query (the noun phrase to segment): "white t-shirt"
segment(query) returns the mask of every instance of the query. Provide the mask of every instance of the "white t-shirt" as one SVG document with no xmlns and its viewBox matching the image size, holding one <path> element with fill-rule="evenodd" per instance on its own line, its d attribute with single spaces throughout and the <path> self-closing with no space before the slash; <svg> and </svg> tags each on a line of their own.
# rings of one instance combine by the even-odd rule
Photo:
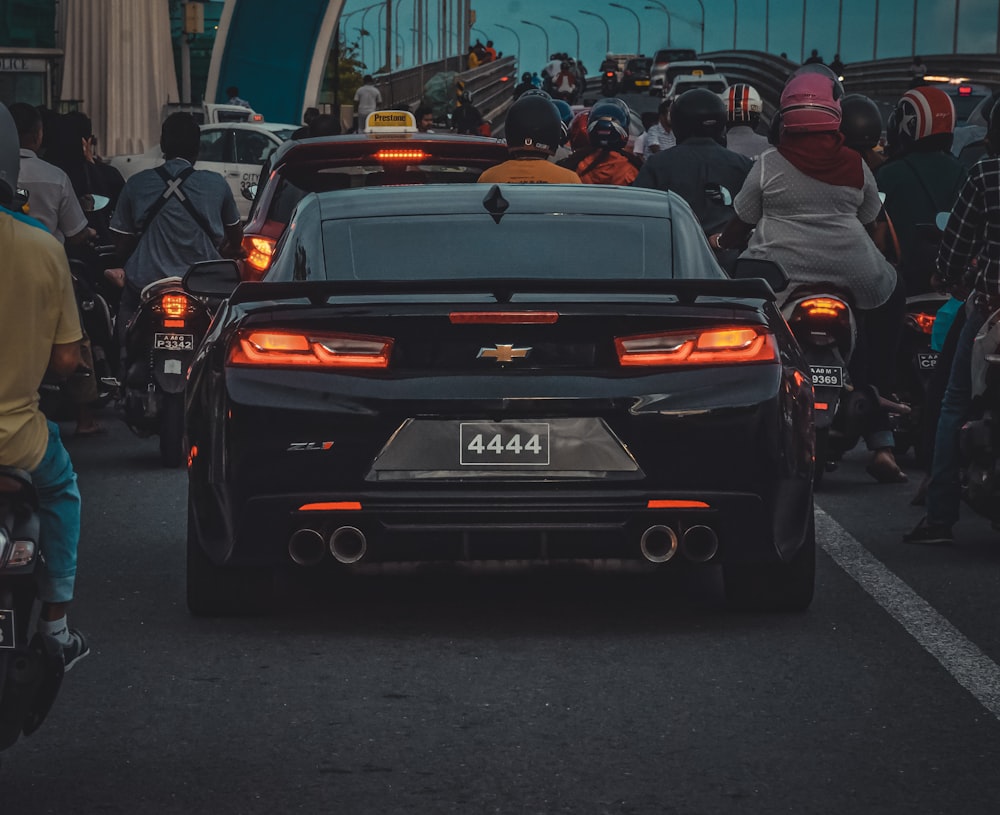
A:
<svg viewBox="0 0 1000 815">
<path fill-rule="evenodd" d="M 355 93 L 354 100 L 358 106 L 359 126 L 363 128 L 365 117 L 379 108 L 377 107 L 382 104 L 382 98 L 378 89 L 373 85 L 362 85 Z"/>
<path fill-rule="evenodd" d="M 53 236 L 63 243 L 67 237 L 73 237 L 85 229 L 88 224 L 70 180 L 63 170 L 37 157 L 33 151 L 21 147 L 18 185 L 28 190 L 29 196 L 28 205 L 30 215 L 43 223 Z"/>
</svg>

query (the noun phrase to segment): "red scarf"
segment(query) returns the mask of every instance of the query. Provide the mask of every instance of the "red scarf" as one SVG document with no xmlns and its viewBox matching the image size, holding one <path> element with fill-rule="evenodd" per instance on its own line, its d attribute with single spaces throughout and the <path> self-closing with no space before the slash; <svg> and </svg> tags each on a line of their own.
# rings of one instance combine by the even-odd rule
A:
<svg viewBox="0 0 1000 815">
<path fill-rule="evenodd" d="M 864 174 L 861 154 L 844 146 L 844 136 L 839 132 L 791 133 L 782 133 L 778 150 L 794 167 L 810 177 L 825 183 L 838 186 L 848 186 L 862 189 L 864 185 Z"/>
</svg>

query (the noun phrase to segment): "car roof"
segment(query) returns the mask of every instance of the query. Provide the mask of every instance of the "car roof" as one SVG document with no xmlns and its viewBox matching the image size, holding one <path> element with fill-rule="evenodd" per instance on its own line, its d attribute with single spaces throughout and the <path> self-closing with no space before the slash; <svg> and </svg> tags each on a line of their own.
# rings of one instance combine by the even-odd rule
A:
<svg viewBox="0 0 1000 815">
<path fill-rule="evenodd" d="M 672 217 L 674 203 L 683 201 L 673 193 L 641 188 L 597 185 L 561 184 L 432 184 L 394 187 L 371 187 L 310 194 L 299 206 L 319 207 L 322 221 L 354 218 L 440 214 L 482 214 L 488 218 L 491 211 L 486 203 L 498 188 L 507 205 L 502 214 L 555 213 L 581 215 L 650 217 L 668 219 Z"/>
<path fill-rule="evenodd" d="M 496 138 L 450 134 L 418 133 L 395 133 L 386 135 L 362 134 L 323 137 L 285 141 L 275 152 L 271 161 L 272 167 L 293 162 L 314 162 L 332 158 L 342 158 L 371 152 L 372 148 L 391 149 L 396 146 L 415 149 L 424 144 L 438 154 L 445 153 L 441 148 L 454 147 L 455 157 L 483 157 L 504 160 L 508 157 L 506 143 Z"/>
</svg>

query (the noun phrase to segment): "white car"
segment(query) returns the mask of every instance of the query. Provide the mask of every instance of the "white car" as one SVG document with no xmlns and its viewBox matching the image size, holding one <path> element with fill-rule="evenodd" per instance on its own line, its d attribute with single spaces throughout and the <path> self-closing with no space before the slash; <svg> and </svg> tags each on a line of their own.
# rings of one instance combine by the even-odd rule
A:
<svg viewBox="0 0 1000 815">
<path fill-rule="evenodd" d="M 664 99 L 672 100 L 686 91 L 697 88 L 705 88 L 716 94 L 722 94 L 729 84 L 725 76 L 719 73 L 707 74 L 699 75 L 680 75 L 675 78 L 665 95 Z"/>
<path fill-rule="evenodd" d="M 219 172 L 230 185 L 242 218 L 247 219 L 251 203 L 243 194 L 243 190 L 257 183 L 261 167 L 274 150 L 298 129 L 297 125 L 263 122 L 230 122 L 200 126 L 201 140 L 196 169 Z M 159 144 L 142 154 L 118 156 L 110 159 L 110 164 L 120 171 L 126 179 L 137 172 L 158 166 L 164 162 Z"/>
</svg>

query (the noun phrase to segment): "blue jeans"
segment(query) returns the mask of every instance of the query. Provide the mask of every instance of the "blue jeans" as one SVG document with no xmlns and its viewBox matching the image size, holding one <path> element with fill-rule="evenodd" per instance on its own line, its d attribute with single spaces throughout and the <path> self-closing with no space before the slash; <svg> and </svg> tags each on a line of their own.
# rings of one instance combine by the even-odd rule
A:
<svg viewBox="0 0 1000 815">
<path fill-rule="evenodd" d="M 40 547 L 45 559 L 37 571 L 40 599 L 46 603 L 66 603 L 73 600 L 81 519 L 81 498 L 77 484 L 77 477 L 68 453 L 62 443 L 58 426 L 50 421 L 48 425 L 49 439 L 42 462 L 30 473 L 39 497 L 40 509 Z"/>
<path fill-rule="evenodd" d="M 968 305 L 966 309 L 966 322 L 960 333 L 938 420 L 931 470 L 931 478 L 926 495 L 927 523 L 933 525 L 952 526 L 959 520 L 961 497 L 961 471 L 960 432 L 968 413 L 972 399 L 971 364 L 974 339 L 988 317 L 985 308 Z"/>
</svg>

